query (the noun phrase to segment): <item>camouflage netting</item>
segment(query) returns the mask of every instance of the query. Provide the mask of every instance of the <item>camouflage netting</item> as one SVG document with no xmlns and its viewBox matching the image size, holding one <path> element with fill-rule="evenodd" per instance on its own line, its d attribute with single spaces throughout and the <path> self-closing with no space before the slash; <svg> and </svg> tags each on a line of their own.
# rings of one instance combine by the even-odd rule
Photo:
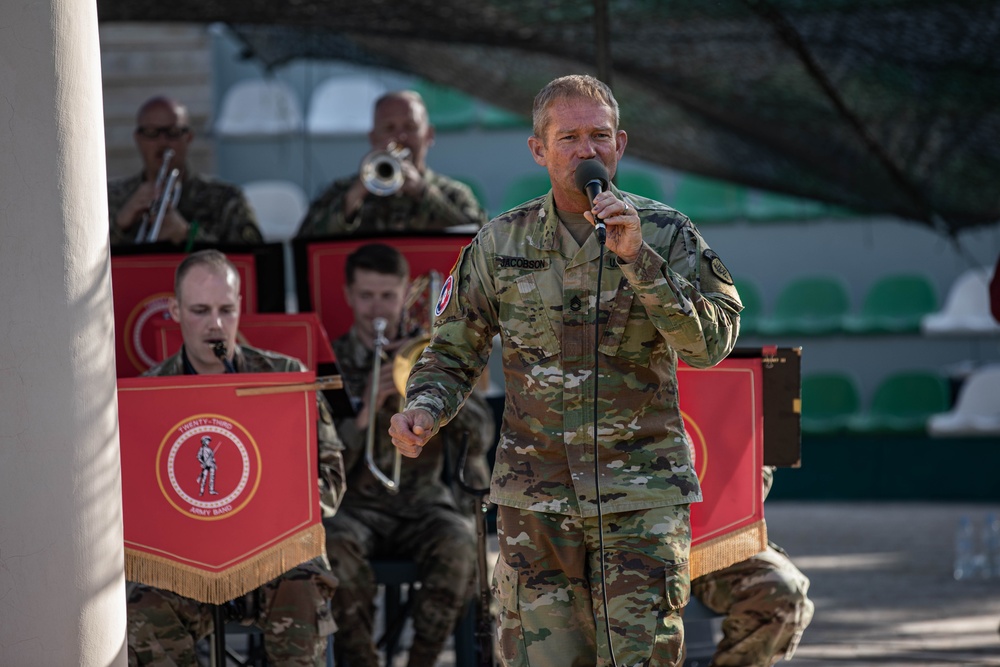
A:
<svg viewBox="0 0 1000 667">
<path fill-rule="evenodd" d="M 458 89 L 512 111 L 526 114 L 538 89 L 556 75 L 586 71 L 609 79 L 622 106 L 622 127 L 629 132 L 629 154 L 665 166 L 774 191 L 816 199 L 864 212 L 896 214 L 953 235 L 965 227 L 997 223 L 1000 213 L 1000 0 L 526 0 L 371 0 L 367 2 L 332 0 L 97 0 L 101 21 L 227 21 L 247 46 L 247 54 L 272 68 L 300 58 L 339 59 L 395 69 Z"/>
</svg>

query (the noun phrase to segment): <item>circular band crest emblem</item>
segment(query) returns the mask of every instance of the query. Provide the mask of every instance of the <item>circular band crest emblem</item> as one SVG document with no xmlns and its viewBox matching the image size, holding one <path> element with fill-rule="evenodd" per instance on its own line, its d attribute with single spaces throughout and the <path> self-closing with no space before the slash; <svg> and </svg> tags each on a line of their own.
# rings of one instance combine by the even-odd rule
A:
<svg viewBox="0 0 1000 667">
<path fill-rule="evenodd" d="M 170 429 L 160 445 L 156 459 L 156 477 L 161 492 L 170 504 L 184 515 L 194 519 L 210 521 L 226 518 L 239 512 L 255 495 L 261 477 L 260 452 L 254 439 L 240 424 L 223 415 L 205 414 L 186 418 Z"/>
<path fill-rule="evenodd" d="M 140 372 L 144 372 L 156 364 L 150 352 L 155 342 L 155 329 L 151 326 L 151 322 L 158 318 L 163 319 L 169 319 L 169 306 L 171 294 L 167 293 L 159 293 L 150 296 L 138 303 L 133 309 L 126 320 L 123 338 L 127 357 L 134 367 Z"/>
</svg>

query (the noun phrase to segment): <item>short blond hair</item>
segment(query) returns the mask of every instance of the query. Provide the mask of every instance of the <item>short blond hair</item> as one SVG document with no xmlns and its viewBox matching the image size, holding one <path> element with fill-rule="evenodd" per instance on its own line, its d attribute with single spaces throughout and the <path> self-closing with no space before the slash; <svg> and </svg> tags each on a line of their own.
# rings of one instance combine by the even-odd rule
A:
<svg viewBox="0 0 1000 667">
<path fill-rule="evenodd" d="M 571 98 L 582 98 L 595 100 L 608 106 L 612 110 L 614 129 L 618 130 L 619 116 L 619 106 L 610 88 L 605 83 L 590 75 L 568 75 L 553 80 L 540 90 L 534 100 L 532 113 L 533 133 L 536 138 L 543 139 L 549 122 L 548 109 L 555 100 Z"/>
<path fill-rule="evenodd" d="M 175 297 L 180 298 L 180 286 L 185 276 L 196 266 L 202 266 L 221 275 L 230 274 L 235 277 L 236 285 L 238 290 L 240 283 L 240 275 L 235 266 L 224 253 L 215 249 L 205 249 L 188 254 L 176 268 L 174 284 Z"/>
</svg>

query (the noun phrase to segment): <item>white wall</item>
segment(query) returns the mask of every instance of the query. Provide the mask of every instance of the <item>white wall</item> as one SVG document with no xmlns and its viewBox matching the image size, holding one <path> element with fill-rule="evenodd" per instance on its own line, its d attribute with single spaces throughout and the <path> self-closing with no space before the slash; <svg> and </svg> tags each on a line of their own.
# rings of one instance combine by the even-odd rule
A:
<svg viewBox="0 0 1000 667">
<path fill-rule="evenodd" d="M 0 665 L 28 667 L 125 665 L 125 593 L 121 503 L 99 46 L 95 3 L 43 0 L 31 3 L 0 3 L 0 240 L 0 506 Z"/>
</svg>

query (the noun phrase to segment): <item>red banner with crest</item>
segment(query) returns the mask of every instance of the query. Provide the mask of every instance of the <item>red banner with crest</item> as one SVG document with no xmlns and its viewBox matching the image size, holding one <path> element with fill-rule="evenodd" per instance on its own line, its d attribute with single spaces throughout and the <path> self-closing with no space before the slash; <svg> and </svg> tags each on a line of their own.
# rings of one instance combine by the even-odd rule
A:
<svg viewBox="0 0 1000 667">
<path fill-rule="evenodd" d="M 318 364 L 334 362 L 335 358 L 328 335 L 315 313 L 282 314 L 276 313 L 262 313 L 241 315 L 237 342 L 261 349 L 277 352 L 298 359 L 311 370 L 317 370 Z M 179 324 L 171 319 L 159 319 L 153 323 L 157 343 L 154 347 L 152 356 L 157 363 L 178 352 L 184 343 Z"/>
<path fill-rule="evenodd" d="M 219 604 L 249 592 L 297 565 L 326 552 L 319 503 L 315 390 L 286 388 L 287 392 L 263 395 L 238 396 L 240 388 L 308 383 L 315 379 L 314 372 L 127 378 L 118 380 L 124 528 L 127 579 L 174 592 L 203 602 Z"/>
<path fill-rule="evenodd" d="M 111 261 L 117 377 L 135 377 L 155 365 L 156 332 L 153 325 L 155 321 L 169 318 L 169 300 L 174 294 L 174 272 L 186 254 L 153 254 L 112 257 Z M 252 255 L 227 255 L 236 267 L 241 279 L 242 312 L 254 313 L 257 304 L 255 263 Z"/>
<path fill-rule="evenodd" d="M 762 361 L 758 358 L 728 358 L 713 368 L 697 370 L 680 363 L 678 370 L 678 390 L 685 427 L 693 444 L 695 467 L 702 489 L 704 501 L 691 506 L 692 537 L 691 578 L 729 566 L 764 550 L 767 541 L 763 510 L 762 483 L 763 451 L 763 400 Z"/>
</svg>

